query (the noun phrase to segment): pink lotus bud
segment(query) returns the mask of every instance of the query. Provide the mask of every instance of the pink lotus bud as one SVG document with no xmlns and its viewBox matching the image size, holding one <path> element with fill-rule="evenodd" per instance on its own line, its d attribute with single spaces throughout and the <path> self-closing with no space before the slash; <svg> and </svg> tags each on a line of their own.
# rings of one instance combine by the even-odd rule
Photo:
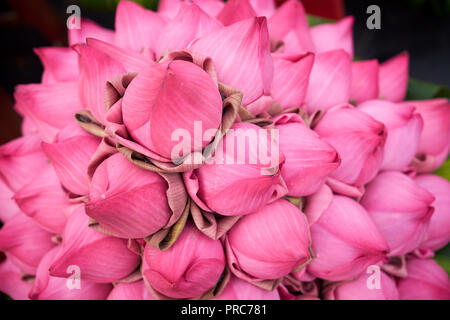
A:
<svg viewBox="0 0 450 320">
<path fill-rule="evenodd" d="M 389 249 L 388 245 L 379 232 L 368 214 L 360 204 L 350 198 L 333 194 L 327 186 L 323 186 L 319 191 L 307 199 L 305 210 L 310 226 L 314 257 L 312 262 L 308 265 L 307 269 L 310 274 L 323 279 L 334 281 L 348 280 L 356 277 L 366 270 L 368 266 L 377 264 L 385 259 Z"/>
<path fill-rule="evenodd" d="M 192 223 L 188 222 L 176 242 L 168 249 L 163 252 L 148 245 L 144 249 L 142 273 L 146 280 L 153 289 L 168 297 L 178 299 L 199 297 L 204 293 L 215 286 L 219 279 L 225 267 L 225 258 L 223 249 L 220 241 L 211 239 L 199 231 Z"/>
<path fill-rule="evenodd" d="M 0 173 L 9 189 L 15 192 L 31 180 L 46 164 L 47 160 L 40 147 L 41 141 L 39 135 L 35 134 L 21 137 L 1 146 L 0 147 Z"/>
<path fill-rule="evenodd" d="M 66 194 L 61 185 L 53 167 L 48 164 L 38 172 L 37 176 L 14 194 L 14 199 L 21 210 L 35 221 L 44 229 L 52 233 L 60 234 L 63 230 L 66 222 L 66 218 L 62 210 L 70 204 Z"/>
<path fill-rule="evenodd" d="M 446 160 L 450 150 L 450 102 L 446 99 L 431 99 L 433 100 L 412 101 L 405 102 L 405 104 L 416 106 L 416 111 L 420 114 L 424 122 L 423 130 L 421 135 L 416 157 L 412 164 L 415 169 L 419 172 L 431 172 L 440 167 L 442 163 Z"/>
<path fill-rule="evenodd" d="M 445 246 L 450 240 L 450 221 L 449 217 L 450 199 L 450 182 L 443 178 L 435 175 L 427 174 L 421 175 L 414 178 L 414 181 L 421 187 L 425 189 L 435 197 L 435 201 L 431 204 L 434 208 L 434 212 L 431 217 L 427 233 L 426 240 L 421 246 L 421 248 L 426 248 L 432 250 L 437 250 Z"/>
<path fill-rule="evenodd" d="M 378 273 L 374 273 L 366 272 L 360 275 L 356 280 L 333 283 L 325 287 L 323 295 L 326 300 L 399 300 L 399 294 L 396 285 L 395 280 L 385 273 L 377 267 Z"/>
<path fill-rule="evenodd" d="M 434 200 L 433 195 L 416 183 L 408 176 L 399 172 L 389 171 L 380 173 L 370 184 L 366 186 L 366 190 L 360 202 L 369 213 L 380 232 L 391 248 L 390 256 L 395 256 L 405 254 L 415 249 L 424 241 L 430 220 L 434 209 L 431 205 Z"/>
<path fill-rule="evenodd" d="M 115 34 L 114 43 L 123 48 L 141 52 L 149 48 L 154 50 L 162 28 L 164 27 L 165 22 L 163 18 L 152 10 L 148 10 L 134 2 L 130 1 L 120 1 L 116 9 L 115 26 Z"/>
<path fill-rule="evenodd" d="M 338 50 L 328 51 L 316 55 L 314 65 L 313 65 L 309 81 L 308 89 L 305 100 L 308 113 L 312 113 L 318 110 L 326 110 L 340 103 L 346 103 L 350 100 L 351 79 L 352 73 L 350 56 L 344 51 L 340 49 Z"/>
<path fill-rule="evenodd" d="M 234 274 L 241 279 L 248 281 L 259 281 L 282 278 L 294 270 L 306 265 L 311 259 L 310 247 L 311 241 L 306 217 L 296 206 L 285 200 L 279 200 L 271 204 L 265 206 L 255 213 L 245 216 L 238 221 L 228 233 L 225 241 L 228 264 Z"/>
<path fill-rule="evenodd" d="M 127 240 L 112 237 L 99 232 L 89 227 L 89 218 L 85 213 L 83 205 L 77 205 L 68 219 L 63 235 L 63 240 L 62 249 L 54 259 L 49 269 L 51 276 L 66 278 L 70 276 L 70 271 L 67 271 L 70 266 L 75 266 L 79 269 L 81 279 L 99 283 L 105 283 L 117 281 L 131 274 L 139 265 L 140 259 L 127 245 Z"/>
<path fill-rule="evenodd" d="M 0 253 L 0 291 L 4 293 L 9 295 L 12 299 L 17 300 L 28 300 L 28 294 L 30 290 L 32 285 L 31 281 L 27 281 L 27 277 L 23 275 L 22 271 L 8 259 L 2 260 L 6 258 Z"/>
<path fill-rule="evenodd" d="M 117 236 L 125 238 L 143 238 L 157 232 L 167 224 L 172 214 L 169 207 L 166 193 L 168 188 L 167 182 L 157 173 L 142 169 L 133 164 L 120 153 L 116 153 L 101 163 L 97 168 L 93 176 L 90 188 L 89 201 L 86 206 L 86 213 L 97 221 L 107 230 Z"/>
<path fill-rule="evenodd" d="M 87 195 L 89 191 L 89 183 L 87 173 L 87 168 L 90 160 L 100 142 L 100 139 L 90 134 L 83 129 L 74 121 L 60 131 L 54 143 L 48 143 L 42 142 L 42 149 L 51 162 L 62 185 L 69 191 L 76 195 Z"/>
<path fill-rule="evenodd" d="M 380 98 L 395 102 L 401 101 L 405 98 L 407 89 L 409 69 L 409 54 L 406 52 L 404 52 L 388 60 L 380 65 L 379 74 L 379 91 Z"/>
<path fill-rule="evenodd" d="M 371 100 L 358 105 L 358 109 L 368 114 L 385 125 L 387 129 L 388 133 L 384 149 L 384 157 L 381 169 L 386 170 L 397 170 L 401 171 L 406 170 L 416 153 L 418 147 L 423 125 L 423 121 L 420 115 L 415 112 L 415 108 L 410 105 L 403 105 L 381 100 Z"/>
<path fill-rule="evenodd" d="M 344 18 L 335 23 L 331 24 L 322 24 L 315 26 L 311 28 L 311 34 L 315 47 L 315 52 L 318 53 L 339 49 L 346 51 L 353 59 L 353 43 L 352 30 L 354 22 L 354 18 L 350 16 L 345 18 Z"/>
<path fill-rule="evenodd" d="M 286 158 L 286 161 L 282 168 L 281 172 L 284 180 L 288 188 L 288 195 L 298 197 L 310 195 L 317 191 L 324 183 L 328 175 L 339 166 L 340 162 L 339 156 L 334 148 L 319 137 L 317 133 L 307 127 L 299 115 L 293 114 L 284 114 L 274 118 L 275 128 L 279 130 L 279 140 L 280 150 Z"/>
<path fill-rule="evenodd" d="M 203 132 L 219 129 L 222 113 L 222 101 L 217 86 L 208 74 L 195 64 L 184 61 L 177 60 L 153 65 L 144 70 L 131 82 L 126 91 L 122 102 L 123 121 L 134 140 L 154 152 L 167 159 L 177 160 L 180 156 L 174 152 L 181 144 L 183 150 L 200 151 L 209 143 L 212 137 L 208 140 L 203 140 Z M 200 137 L 194 130 L 196 122 L 200 124 Z M 180 134 L 183 140 L 178 142 Z M 183 109 L 178 107 L 183 104 Z"/>
<path fill-rule="evenodd" d="M 26 215 L 22 213 L 19 213 L 7 221 L 0 230 L 0 251 L 3 251 L 11 261 L 23 271 L 28 274 L 34 274 L 41 259 L 49 250 L 53 248 L 55 244 L 51 241 L 52 235 L 39 227 L 37 223 Z"/>
<path fill-rule="evenodd" d="M 280 300 L 280 296 L 277 290 L 269 291 L 260 288 L 253 285 L 234 276 L 232 276 L 229 281 L 223 292 L 218 296 L 211 300 Z"/>
<path fill-rule="evenodd" d="M 106 300 L 155 300 L 150 293 L 143 280 L 139 280 L 141 281 L 137 281 L 130 283 L 119 283 L 115 285 L 113 289 L 108 296 Z"/>
<path fill-rule="evenodd" d="M 77 82 L 61 82 L 49 84 L 36 84 L 20 85 L 16 87 L 15 98 L 17 102 L 16 109 L 33 121 L 43 141 L 51 143 L 55 140 L 57 133 L 67 125 L 74 121 L 74 114 L 82 109 L 78 93 L 78 86 Z M 59 107 L 62 105 L 66 106 L 63 108 Z"/>
<path fill-rule="evenodd" d="M 77 278 L 78 274 L 74 273 L 72 279 L 59 278 L 50 276 L 49 272 L 49 268 L 54 260 L 60 252 L 61 248 L 60 246 L 51 250 L 43 257 L 38 266 L 35 279 L 32 288 L 29 293 L 30 299 L 35 300 L 105 300 L 112 288 L 112 284 L 102 284 L 90 282 Z"/>
<path fill-rule="evenodd" d="M 352 61 L 352 77 L 350 93 L 350 99 L 355 101 L 356 103 L 360 103 L 368 100 L 377 99 L 379 94 L 379 65 L 377 59 L 361 61 Z"/>
<path fill-rule="evenodd" d="M 187 190 L 196 203 L 204 210 L 216 212 L 222 215 L 233 216 L 247 214 L 257 211 L 266 204 L 274 201 L 286 194 L 287 189 L 282 177 L 279 168 L 284 163 L 284 156 L 280 154 L 270 132 L 255 125 L 247 123 L 235 123 L 217 146 L 215 155 L 204 165 L 193 171 L 184 173 L 183 176 Z"/>
<path fill-rule="evenodd" d="M 71 46 L 82 43 L 85 43 L 87 38 L 95 38 L 104 41 L 109 42 L 113 42 L 114 36 L 114 31 L 104 28 L 100 26 L 96 23 L 88 19 L 82 18 L 80 24 L 80 28 L 69 29 L 68 35 L 69 45 Z"/>
<path fill-rule="evenodd" d="M 256 13 L 251 4 L 249 0 L 231 0 L 227 1 L 222 9 L 216 17 L 219 21 L 223 23 L 223 25 L 227 26 L 239 21 L 255 17 Z"/>
<path fill-rule="evenodd" d="M 328 142 L 336 149 L 342 160 L 341 165 L 329 175 L 333 181 L 333 190 L 340 193 L 351 196 L 360 196 L 363 185 L 373 179 L 379 170 L 383 160 L 383 151 L 387 134 L 385 126 L 381 122 L 377 121 L 365 113 L 349 105 L 341 105 L 328 110 L 314 129 L 324 141 Z"/>
<path fill-rule="evenodd" d="M 298 55 L 274 54 L 272 55 L 274 66 L 274 76 L 271 89 L 271 96 L 285 109 L 294 107 L 298 107 L 302 105 L 306 94 L 308 85 L 310 72 L 313 65 L 314 57 L 311 53 L 296 54 Z"/>
<path fill-rule="evenodd" d="M 42 47 L 40 48 L 35 48 L 34 51 L 41 61 L 44 68 L 42 79 L 42 84 L 48 84 L 62 82 L 72 82 L 78 80 L 78 61 L 76 53 L 71 48 L 55 47 Z M 52 109 L 52 111 L 61 112 L 63 108 Z M 66 101 L 67 103 L 72 101 Z"/>
<path fill-rule="evenodd" d="M 272 80 L 273 74 L 273 66 L 272 59 L 270 55 L 270 47 L 267 26 L 267 22 L 265 17 L 256 17 L 237 22 L 229 26 L 221 28 L 215 32 L 195 40 L 187 47 L 190 51 L 211 57 L 216 68 L 219 80 L 229 86 L 243 92 L 243 99 L 242 103 L 245 105 L 252 102 L 264 94 L 268 94 Z"/>
<path fill-rule="evenodd" d="M 450 280 L 446 272 L 433 260 L 428 260 L 414 259 L 412 260 L 408 260 L 407 265 L 408 277 L 399 280 L 397 285 L 400 299 L 403 300 L 450 300 Z"/>
<path fill-rule="evenodd" d="M 14 194 L 11 190 L 6 184 L 3 180 L 4 179 L 0 178 L 0 202 L 2 205 L 2 210 L 0 210 L 0 221 L 4 223 L 10 219 L 17 214 L 21 212 L 15 201 L 12 199 L 14 195 Z"/>
<path fill-rule="evenodd" d="M 309 28 L 305 10 L 300 1 L 294 0 L 290 0 L 283 3 L 280 7 L 270 18 L 268 22 L 270 36 L 276 40 L 283 41 L 285 45 L 284 52 L 289 53 L 298 53 L 307 51 L 314 52 L 314 45 Z"/>
<path fill-rule="evenodd" d="M 158 40 L 155 48 L 156 58 L 162 56 L 170 51 L 182 49 L 186 48 L 191 41 L 205 35 L 215 32 L 224 26 L 220 22 L 207 14 L 195 4 L 191 4 L 187 2 L 183 2 L 176 16 L 161 29 L 161 34 Z"/>
</svg>

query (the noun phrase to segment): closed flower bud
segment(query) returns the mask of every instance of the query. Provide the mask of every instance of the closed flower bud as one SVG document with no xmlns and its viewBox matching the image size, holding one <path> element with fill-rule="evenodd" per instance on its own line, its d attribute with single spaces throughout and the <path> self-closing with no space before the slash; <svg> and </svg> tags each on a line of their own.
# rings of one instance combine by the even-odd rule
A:
<svg viewBox="0 0 450 320">
<path fill-rule="evenodd" d="M 381 173 L 366 187 L 366 191 L 360 202 L 368 212 L 382 235 L 389 245 L 391 249 L 390 256 L 395 256 L 405 254 L 417 248 L 425 239 L 429 223 L 434 210 L 432 204 L 434 200 L 434 196 L 416 183 L 409 177 L 399 172 L 390 171 Z"/>
</svg>

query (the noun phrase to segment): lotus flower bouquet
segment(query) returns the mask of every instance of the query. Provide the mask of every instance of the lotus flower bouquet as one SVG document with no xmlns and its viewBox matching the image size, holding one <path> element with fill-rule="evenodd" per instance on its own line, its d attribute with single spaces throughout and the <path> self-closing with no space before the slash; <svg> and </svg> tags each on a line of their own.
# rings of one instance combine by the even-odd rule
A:
<svg viewBox="0 0 450 320">
<path fill-rule="evenodd" d="M 47 47 L 35 49 L 45 68 L 41 83 L 16 86 L 16 110 L 23 118 L 23 136 L 0 147 L 0 220 L 0 290 L 17 299 L 450 299 L 450 282 L 446 273 L 431 257 L 450 240 L 450 182 L 431 173 L 445 162 L 450 148 L 450 102 L 445 99 L 405 101 L 408 77 L 408 53 L 400 54 L 381 64 L 377 60 L 353 61 L 352 16 L 334 23 L 309 27 L 301 2 L 289 0 L 277 9 L 271 0 L 197 0 L 189 2 L 162 0 L 156 13 L 131 2 L 121 1 L 117 8 L 114 32 L 82 19 L 81 28 L 69 30 L 70 47 Z"/>
</svg>

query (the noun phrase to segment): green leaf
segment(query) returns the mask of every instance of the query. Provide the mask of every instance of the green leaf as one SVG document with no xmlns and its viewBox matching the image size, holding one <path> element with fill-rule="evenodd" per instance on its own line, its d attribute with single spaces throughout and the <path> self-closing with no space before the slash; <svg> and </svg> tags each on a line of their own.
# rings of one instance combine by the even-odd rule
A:
<svg viewBox="0 0 450 320">
<path fill-rule="evenodd" d="M 307 18 L 309 26 L 312 27 L 321 24 L 331 23 L 335 22 L 335 21 L 325 18 L 313 15 L 307 15 Z"/>
<path fill-rule="evenodd" d="M 116 7 L 120 0 L 81 0 L 81 3 L 82 7 L 87 9 L 101 11 L 112 11 L 116 9 Z M 133 1 L 139 4 L 148 9 L 150 9 L 156 11 L 158 4 L 159 0 L 130 0 L 128 1 Z"/>
<path fill-rule="evenodd" d="M 438 175 L 450 181 L 450 159 L 447 159 L 442 165 L 441 167 L 434 172 L 434 174 Z"/>
<path fill-rule="evenodd" d="M 432 99 L 438 92 L 440 88 L 439 86 L 434 84 L 414 79 L 409 79 L 408 84 L 406 100 L 419 100 Z"/>
</svg>

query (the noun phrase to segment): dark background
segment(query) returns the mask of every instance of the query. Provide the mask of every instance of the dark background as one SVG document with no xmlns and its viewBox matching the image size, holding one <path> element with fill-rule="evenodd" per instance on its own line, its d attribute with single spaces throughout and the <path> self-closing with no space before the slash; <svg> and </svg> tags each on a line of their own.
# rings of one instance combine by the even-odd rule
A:
<svg viewBox="0 0 450 320">
<path fill-rule="evenodd" d="M 335 18 L 344 15 L 353 15 L 355 19 L 354 33 L 355 53 L 359 58 L 366 59 L 378 58 L 382 61 L 404 50 L 410 52 L 410 75 L 414 78 L 450 87 L 450 62 L 450 0 L 389 0 L 383 1 L 367 0 L 304 0 L 307 11 Z M 105 27 L 114 28 L 113 0 L 25 0 L 2 0 L 0 4 L 0 127 L 0 145 L 20 135 L 20 117 L 14 113 L 12 95 L 17 84 L 40 82 L 42 70 L 39 60 L 31 50 L 36 47 L 55 45 L 66 45 L 66 8 L 72 4 L 80 4 L 82 17 L 90 18 Z M 373 3 L 381 7 L 381 30 L 370 30 L 366 28 L 367 7 Z"/>
</svg>

